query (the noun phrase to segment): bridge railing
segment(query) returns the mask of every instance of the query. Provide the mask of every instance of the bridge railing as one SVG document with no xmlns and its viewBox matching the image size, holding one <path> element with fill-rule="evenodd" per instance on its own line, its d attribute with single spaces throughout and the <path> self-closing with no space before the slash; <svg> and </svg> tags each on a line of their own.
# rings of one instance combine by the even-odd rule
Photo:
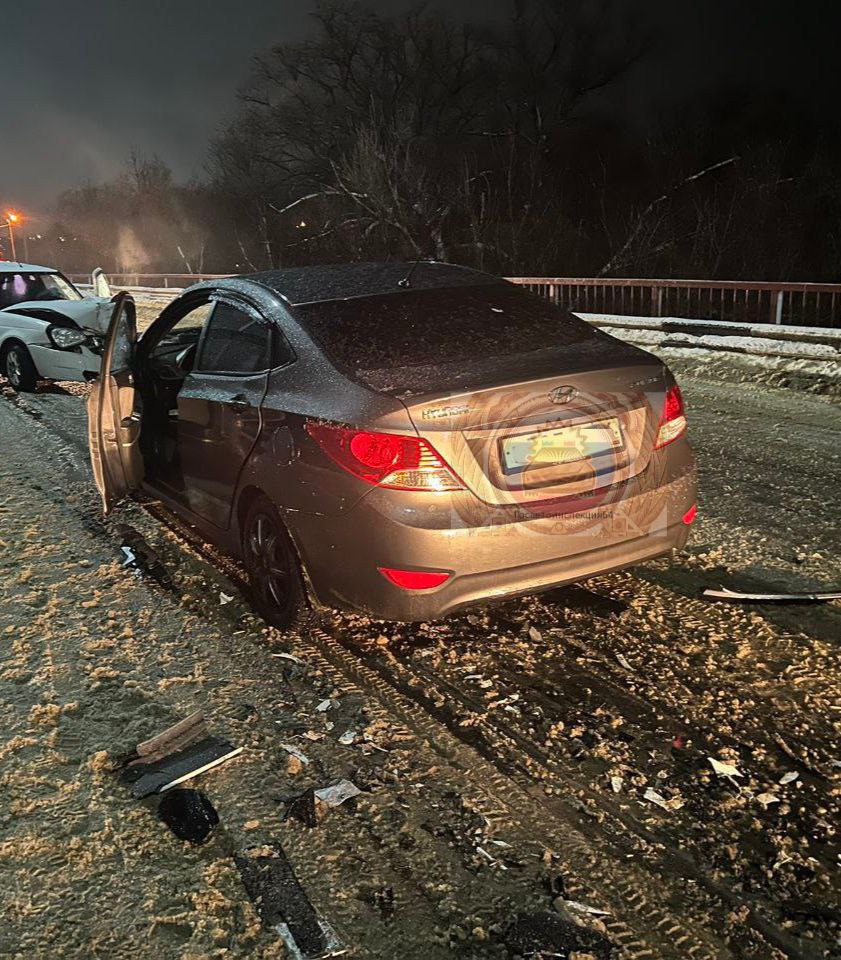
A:
<svg viewBox="0 0 841 960">
<path fill-rule="evenodd" d="M 841 326 L 841 284 L 795 283 L 770 283 L 755 281 L 729 281 L 650 279 L 518 277 L 509 278 L 569 309 L 583 312 L 648 317 L 678 317 L 741 322 L 834 327 Z"/>
<path fill-rule="evenodd" d="M 521 284 L 569 309 L 586 313 L 652 317 L 676 317 L 750 323 L 765 323 L 804 326 L 841 327 L 841 284 L 657 279 L 510 277 L 511 282 Z M 113 288 L 147 290 L 157 299 L 175 296 L 185 287 L 202 280 L 229 276 L 224 274 L 152 274 L 133 273 L 108 275 Z M 89 277 L 71 274 L 71 279 L 84 283 Z"/>
</svg>

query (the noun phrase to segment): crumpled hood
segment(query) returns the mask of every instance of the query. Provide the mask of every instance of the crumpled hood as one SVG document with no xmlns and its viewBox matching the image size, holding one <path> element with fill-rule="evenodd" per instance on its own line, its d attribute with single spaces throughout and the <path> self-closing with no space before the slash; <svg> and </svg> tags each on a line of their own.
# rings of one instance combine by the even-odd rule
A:
<svg viewBox="0 0 841 960">
<path fill-rule="evenodd" d="M 82 300 L 52 300 L 28 301 L 8 307 L 3 312 L 34 316 L 49 322 L 49 314 L 57 314 L 73 321 L 81 328 L 101 334 L 106 334 L 114 306 L 109 298 L 86 298 Z"/>
</svg>

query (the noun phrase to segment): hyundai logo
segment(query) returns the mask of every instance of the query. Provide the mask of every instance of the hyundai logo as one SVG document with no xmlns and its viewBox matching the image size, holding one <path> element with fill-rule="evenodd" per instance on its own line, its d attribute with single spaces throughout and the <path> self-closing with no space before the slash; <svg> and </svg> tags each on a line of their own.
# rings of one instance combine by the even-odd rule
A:
<svg viewBox="0 0 841 960">
<path fill-rule="evenodd" d="M 571 385 L 563 385 L 555 388 L 549 393 L 549 399 L 556 404 L 564 404 L 570 402 L 578 393 L 578 389 Z"/>
</svg>

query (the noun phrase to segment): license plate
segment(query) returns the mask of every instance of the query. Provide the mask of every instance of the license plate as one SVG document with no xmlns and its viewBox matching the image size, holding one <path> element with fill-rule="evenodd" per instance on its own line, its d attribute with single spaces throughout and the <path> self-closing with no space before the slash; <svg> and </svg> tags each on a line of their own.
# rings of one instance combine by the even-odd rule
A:
<svg viewBox="0 0 841 960">
<path fill-rule="evenodd" d="M 605 420 L 510 437 L 502 441 L 502 458 L 505 469 L 510 471 L 531 467 L 562 465 L 611 453 L 622 448 L 623 442 L 619 421 L 615 417 Z"/>
</svg>

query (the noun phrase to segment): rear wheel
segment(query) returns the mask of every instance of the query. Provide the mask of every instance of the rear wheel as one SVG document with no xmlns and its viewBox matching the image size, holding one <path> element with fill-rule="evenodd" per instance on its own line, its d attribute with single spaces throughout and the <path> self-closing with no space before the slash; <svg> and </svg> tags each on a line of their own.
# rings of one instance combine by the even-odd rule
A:
<svg viewBox="0 0 841 960">
<path fill-rule="evenodd" d="M 5 352 L 3 360 L 3 371 L 6 377 L 15 390 L 22 392 L 35 392 L 38 378 L 37 370 L 27 348 L 21 344 L 12 344 Z"/>
<path fill-rule="evenodd" d="M 296 552 L 287 531 L 274 505 L 262 495 L 248 509 L 243 526 L 243 558 L 249 577 L 255 606 L 269 624 L 279 627 L 293 627 L 306 612 L 306 597 Z"/>
</svg>

